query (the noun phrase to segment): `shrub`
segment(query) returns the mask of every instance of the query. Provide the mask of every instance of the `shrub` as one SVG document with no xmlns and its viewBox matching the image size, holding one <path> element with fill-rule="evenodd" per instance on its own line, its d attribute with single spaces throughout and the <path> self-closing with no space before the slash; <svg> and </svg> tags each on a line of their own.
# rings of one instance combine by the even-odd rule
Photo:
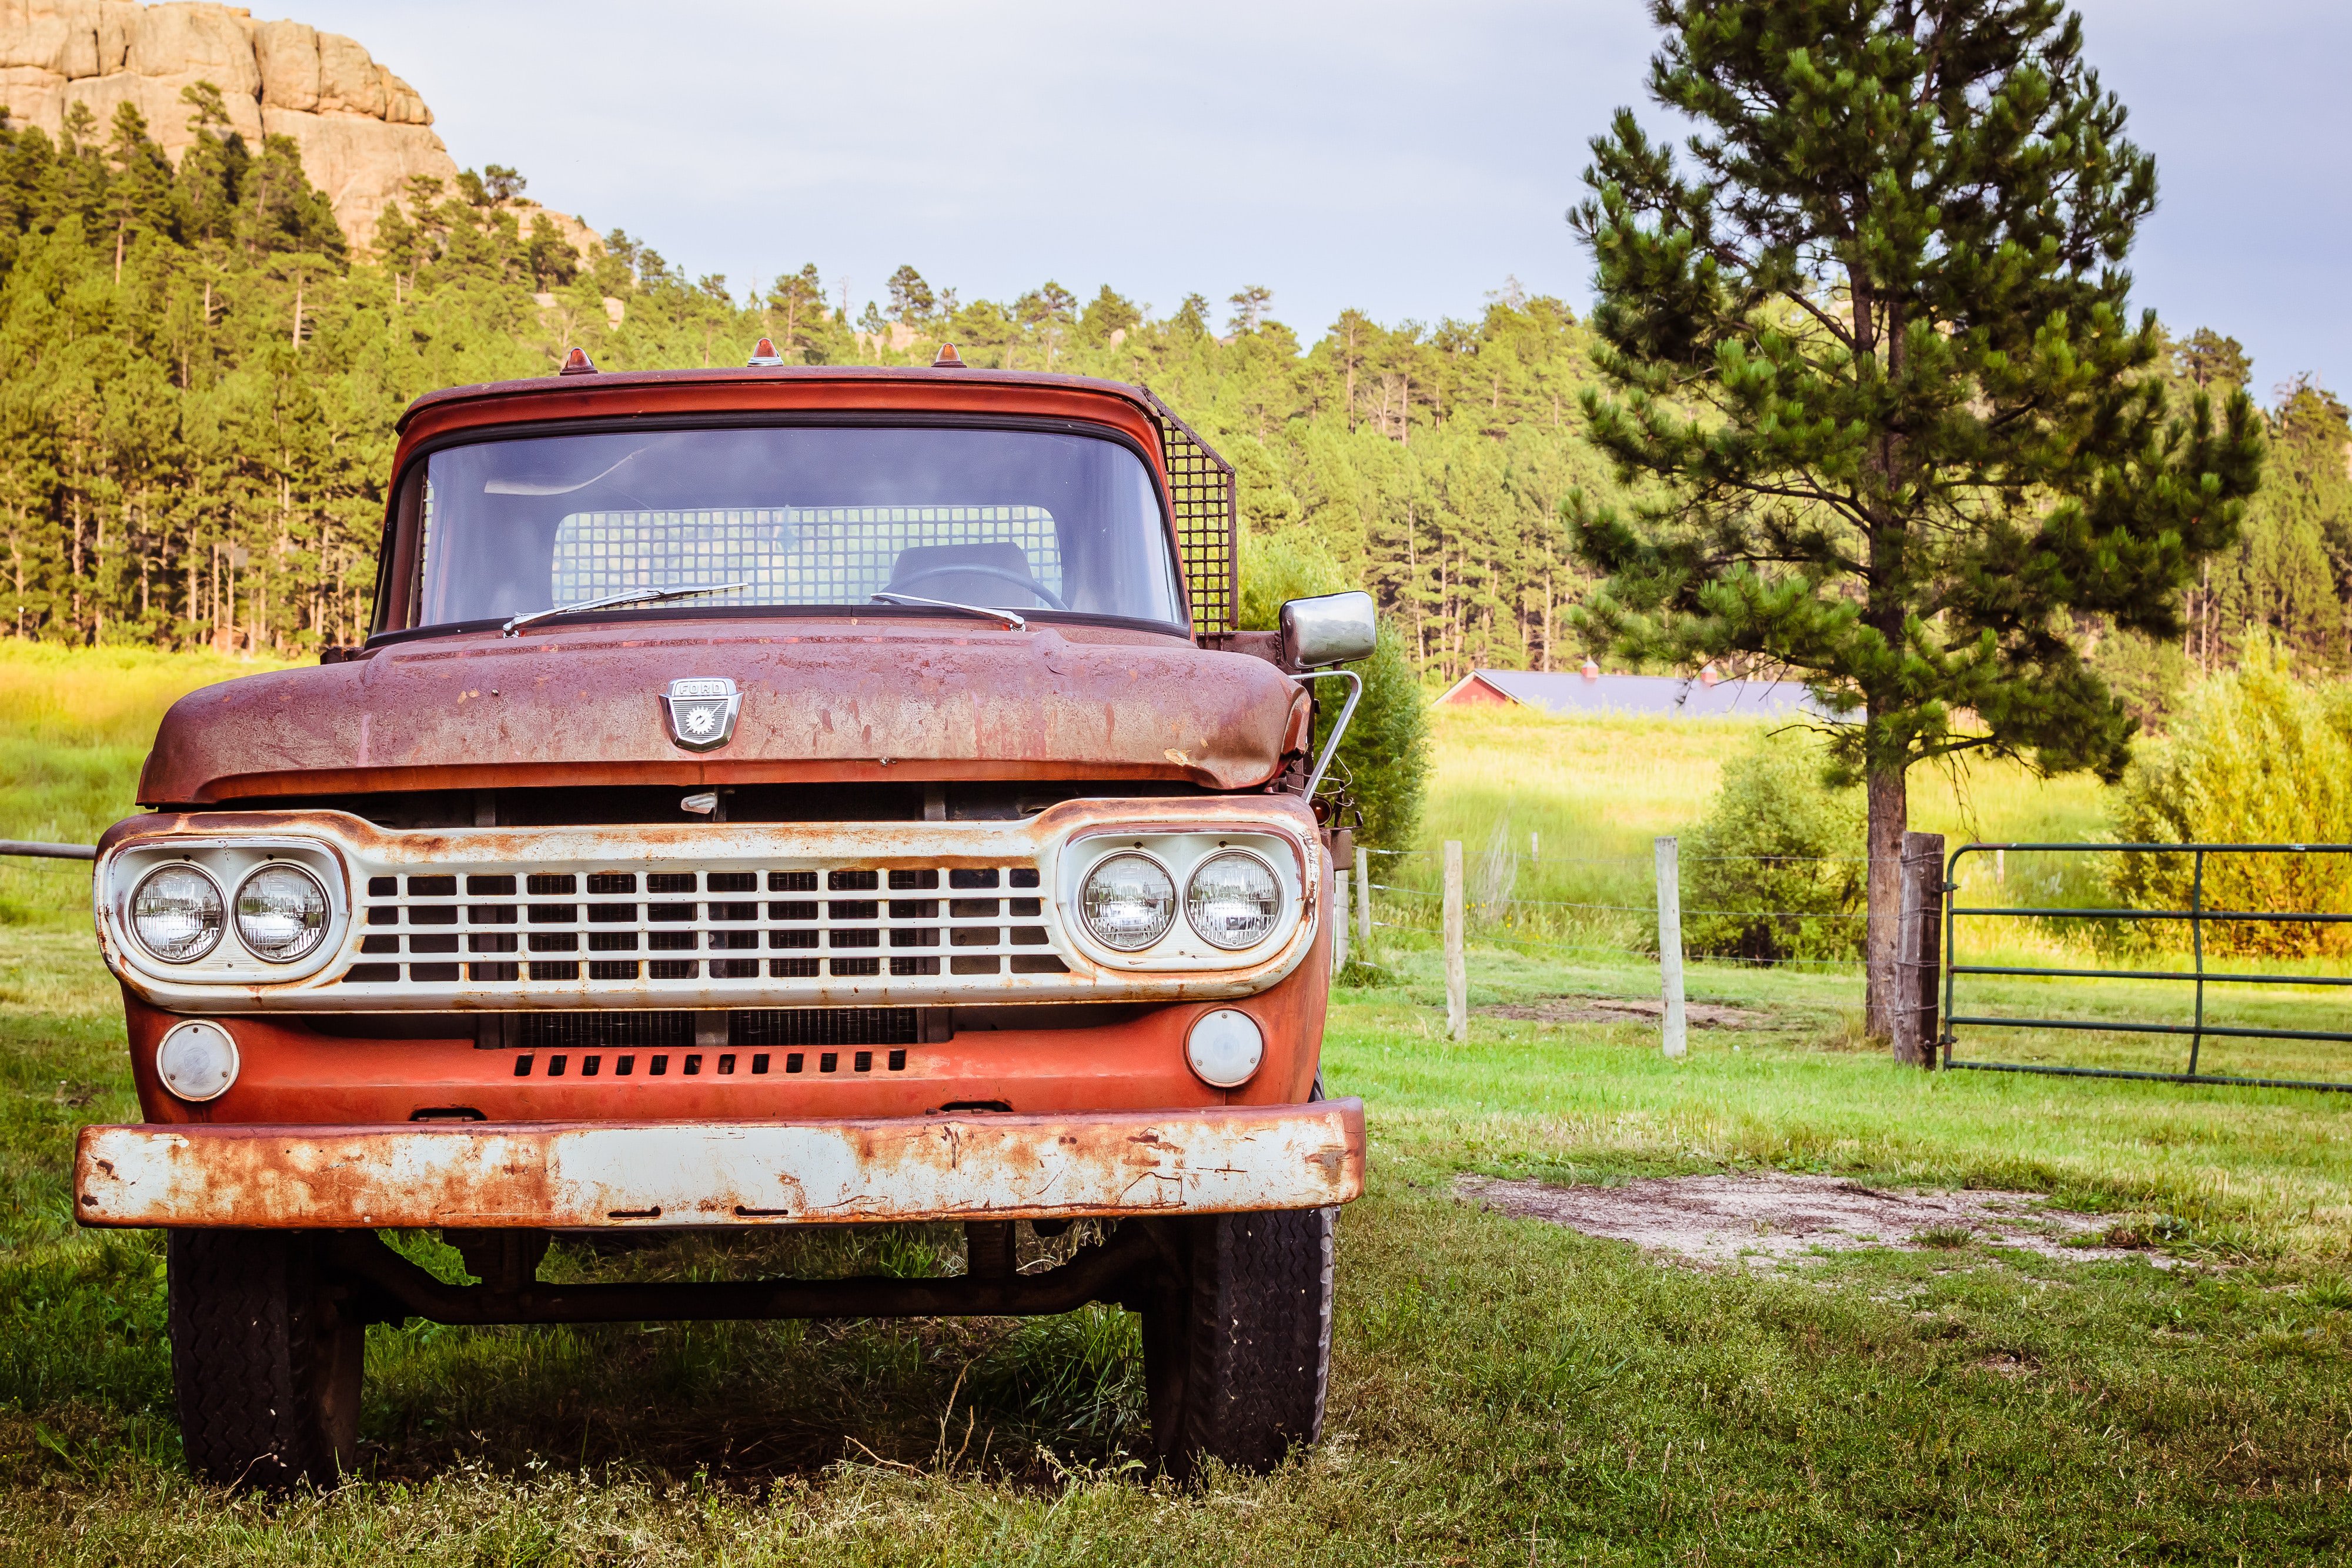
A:
<svg viewBox="0 0 2352 1568">
<path fill-rule="evenodd" d="M 2238 670 L 2204 682 L 2186 695 L 2168 737 L 2145 748 L 2126 777 L 2114 818 L 2117 838 L 2126 842 L 2341 843 L 2352 841 L 2352 691 L 2341 686 L 2316 688 L 2296 682 L 2275 645 L 2260 639 L 2249 645 Z M 2202 901 L 2206 908 L 2331 913 L 2352 911 L 2352 857 L 2337 855 L 2219 855 L 2206 856 Z M 2296 956 L 2352 951 L 2352 926 L 2242 922 L 2208 925 L 2206 944 L 2224 953 Z M 2182 853 L 2120 855 L 2115 886 L 2124 900 L 2138 907 L 2188 909 L 2193 894 L 2194 858 Z"/>
<path fill-rule="evenodd" d="M 1864 802 L 1859 788 L 1832 789 L 1824 782 L 1826 759 L 1818 740 L 1798 732 L 1762 735 L 1748 752 L 1728 764 L 1708 815 L 1681 843 L 1685 950 L 1700 955 L 1751 960 L 1856 958 L 1861 954 L 1865 883 Z"/>
</svg>

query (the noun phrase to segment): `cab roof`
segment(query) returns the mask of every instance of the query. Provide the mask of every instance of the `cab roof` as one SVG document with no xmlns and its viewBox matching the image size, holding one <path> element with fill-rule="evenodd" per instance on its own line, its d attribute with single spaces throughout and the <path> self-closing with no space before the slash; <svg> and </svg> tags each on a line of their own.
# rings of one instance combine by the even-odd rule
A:
<svg viewBox="0 0 2352 1568">
<path fill-rule="evenodd" d="M 1080 420 L 1122 428 L 1156 455 L 1162 449 L 1164 406 L 1146 389 L 1102 379 L 1036 372 L 952 368 L 793 366 L 571 373 L 447 388 L 421 395 L 404 411 L 396 426 L 404 449 L 417 440 L 470 427 L 567 419 L 761 412 L 845 412 L 921 413 L 995 413 Z"/>
</svg>

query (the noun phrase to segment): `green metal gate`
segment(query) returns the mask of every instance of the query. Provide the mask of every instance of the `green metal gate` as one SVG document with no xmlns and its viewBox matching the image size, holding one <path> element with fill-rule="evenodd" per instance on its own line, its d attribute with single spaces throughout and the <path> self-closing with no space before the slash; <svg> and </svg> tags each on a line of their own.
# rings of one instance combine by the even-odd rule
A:
<svg viewBox="0 0 2352 1568">
<path fill-rule="evenodd" d="M 1947 1069 L 2143 1080 L 2168 1082 L 2352 1092 L 2352 1082 L 2229 1075 L 2200 1071 L 2207 1040 L 2244 1039 L 2352 1043 L 2352 1030 L 2252 1027 L 2208 1020 L 2208 988 L 2241 985 L 2352 988 L 2352 976 L 2215 970 L 2209 964 L 2209 934 L 2214 926 L 2251 923 L 2326 925 L 2352 923 L 2352 913 L 2209 907 L 2206 898 L 2208 862 L 2220 855 L 2352 857 L 2352 844 L 2122 843 L 1967 843 L 1952 852 L 1945 869 L 1944 995 L 1941 1063 Z M 2178 909 L 1962 905 L 1958 902 L 1962 858 L 2011 852 L 2185 855 L 2191 858 L 2189 907 Z M 2117 924 L 2186 923 L 2190 965 L 2186 968 L 2104 968 L 1964 963 L 1958 945 L 1960 921 L 2019 919 L 2112 922 Z M 1963 977 L 2176 982 L 2189 988 L 2183 1020 L 2053 1018 L 1959 1011 L 1958 986 Z M 1979 1060 L 1960 1055 L 1960 1030 L 1969 1028 L 2026 1029 L 2177 1037 L 2186 1040 L 2186 1061 L 2179 1071 Z"/>
</svg>

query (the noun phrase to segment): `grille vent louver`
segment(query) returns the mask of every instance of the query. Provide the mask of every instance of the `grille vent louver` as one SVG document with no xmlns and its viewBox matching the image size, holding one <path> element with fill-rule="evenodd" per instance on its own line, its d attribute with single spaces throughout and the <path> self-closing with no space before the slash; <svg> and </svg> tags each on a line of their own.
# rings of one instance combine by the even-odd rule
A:
<svg viewBox="0 0 2352 1568">
<path fill-rule="evenodd" d="M 919 1010 L 912 1008 L 735 1009 L 728 1013 L 728 1046 L 731 1049 L 904 1046 L 920 1042 Z M 518 1051 L 688 1051 L 697 1048 L 696 1013 L 690 1010 L 525 1013 L 515 1019 L 512 1044 Z"/>
</svg>

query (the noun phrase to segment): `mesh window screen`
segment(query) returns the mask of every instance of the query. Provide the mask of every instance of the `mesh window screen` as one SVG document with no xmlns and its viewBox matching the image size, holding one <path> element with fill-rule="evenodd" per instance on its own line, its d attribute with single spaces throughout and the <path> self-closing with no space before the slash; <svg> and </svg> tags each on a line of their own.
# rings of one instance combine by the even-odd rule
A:
<svg viewBox="0 0 2352 1568">
<path fill-rule="evenodd" d="M 705 603 L 862 603 L 888 584 L 900 552 L 919 547 L 1009 546 L 1021 551 L 1030 575 L 1051 593 L 1062 591 L 1062 559 L 1054 517 L 1040 507 L 858 507 L 577 513 L 563 517 L 557 530 L 552 566 L 554 603 L 572 604 L 645 587 L 667 588 L 741 581 L 744 590 L 704 597 Z"/>
<path fill-rule="evenodd" d="M 1233 632 L 1237 606 L 1237 513 L 1234 470 L 1174 413 L 1146 390 L 1160 424 L 1181 562 L 1194 630 L 1204 636 Z"/>
</svg>

